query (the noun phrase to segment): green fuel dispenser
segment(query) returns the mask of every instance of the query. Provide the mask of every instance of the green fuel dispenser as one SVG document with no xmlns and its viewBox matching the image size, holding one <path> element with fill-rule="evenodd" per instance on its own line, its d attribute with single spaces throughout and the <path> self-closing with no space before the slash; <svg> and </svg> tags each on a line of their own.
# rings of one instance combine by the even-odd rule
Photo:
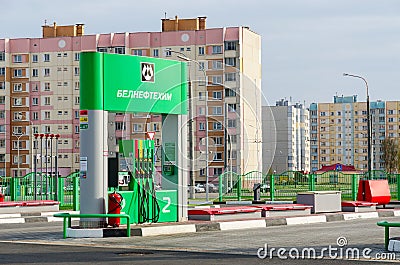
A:
<svg viewBox="0 0 400 265">
<path fill-rule="evenodd" d="M 130 168 L 131 174 L 132 174 L 129 185 L 129 190 L 133 191 L 133 195 L 131 207 L 128 210 L 134 223 L 138 223 L 157 222 L 159 218 L 160 208 L 157 201 L 154 186 L 154 181 L 153 177 L 154 171 L 154 140 L 137 140 L 121 140 L 119 144 L 120 151 L 123 155 L 123 157 L 132 157 L 132 168 Z"/>
</svg>

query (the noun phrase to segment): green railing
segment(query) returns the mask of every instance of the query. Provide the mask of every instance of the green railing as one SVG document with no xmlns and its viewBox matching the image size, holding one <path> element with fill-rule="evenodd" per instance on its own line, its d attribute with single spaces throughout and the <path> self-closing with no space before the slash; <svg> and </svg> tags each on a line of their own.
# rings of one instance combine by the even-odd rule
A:
<svg viewBox="0 0 400 265">
<path fill-rule="evenodd" d="M 65 177 L 59 177 L 57 185 L 56 184 L 56 177 L 39 172 L 32 172 L 22 177 L 0 177 L 0 193 L 4 195 L 4 201 L 18 201 L 41 200 L 56 200 L 60 202 L 60 207 L 66 209 L 79 210 L 79 173 L 75 172 Z"/>
<path fill-rule="evenodd" d="M 330 171 L 320 174 L 305 174 L 295 171 L 288 171 L 278 174 L 264 174 L 260 172 L 254 171 L 242 175 L 232 172 L 226 172 L 219 176 L 219 182 L 220 186 L 218 199 L 219 201 L 228 200 L 240 200 L 253 198 L 253 186 L 256 182 L 261 184 L 261 198 L 265 200 L 295 200 L 298 192 L 332 190 L 341 191 L 343 200 L 357 200 L 358 184 L 360 179 L 387 179 L 388 181 L 392 200 L 398 200 L 400 197 L 400 174 L 389 174 L 383 171 L 376 170 L 368 173 L 360 174 L 347 174 L 337 171 Z"/>
</svg>

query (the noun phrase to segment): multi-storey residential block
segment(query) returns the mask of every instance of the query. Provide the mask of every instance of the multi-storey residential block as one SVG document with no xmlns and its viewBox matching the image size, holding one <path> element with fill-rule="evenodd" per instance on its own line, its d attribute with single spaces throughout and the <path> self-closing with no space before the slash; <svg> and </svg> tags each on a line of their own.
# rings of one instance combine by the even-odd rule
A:
<svg viewBox="0 0 400 265">
<path fill-rule="evenodd" d="M 366 102 L 357 102 L 357 96 L 334 96 L 334 103 L 312 103 L 310 107 L 311 117 L 311 161 L 312 171 L 315 171 L 324 166 L 337 163 L 348 165 L 354 165 L 356 169 L 366 171 L 368 167 L 368 149 L 367 126 L 367 110 Z M 389 101 L 387 102 L 377 101 L 370 103 L 372 158 L 372 169 L 384 169 L 384 162 L 382 159 L 382 153 L 381 142 L 386 137 L 397 137 L 399 134 L 399 101 Z"/>
<path fill-rule="evenodd" d="M 287 100 L 281 100 L 276 102 L 276 106 L 262 106 L 263 130 L 263 172 L 274 172 L 281 173 L 287 171 L 297 171 L 310 172 L 310 135 L 309 112 L 302 104 L 292 104 Z"/>
<path fill-rule="evenodd" d="M 206 29 L 206 17 L 191 19 L 173 19 L 162 19 L 162 32 L 110 33 L 106 34 L 84 35 L 84 26 L 80 24 L 68 26 L 50 25 L 43 26 L 43 38 L 0 39 L 0 135 L 0 175 L 24 175 L 32 170 L 36 157 L 38 170 L 43 170 L 45 164 L 54 173 L 53 157 L 44 161 L 36 155 L 43 147 L 43 143 L 34 140 L 33 133 L 56 133 L 61 135 L 58 141 L 58 157 L 59 174 L 64 176 L 79 169 L 79 64 L 80 52 L 91 51 L 157 57 L 180 60 L 189 60 L 190 101 L 191 133 L 188 138 L 192 147 L 188 152 L 193 161 L 189 170 L 197 181 L 205 182 L 206 168 L 205 152 L 208 154 L 209 166 L 208 176 L 215 177 L 227 169 L 242 173 L 254 170 L 261 170 L 261 58 L 261 45 L 260 36 L 246 27 L 229 27 Z M 162 120 L 161 115 L 149 115 L 141 113 L 130 114 L 118 113 L 109 115 L 109 136 L 110 156 L 117 150 L 117 142 L 121 139 L 142 139 L 147 137 L 146 132 L 155 132 L 155 140 L 156 148 L 161 146 Z M 160 159 L 160 149 L 157 153 Z"/>
</svg>

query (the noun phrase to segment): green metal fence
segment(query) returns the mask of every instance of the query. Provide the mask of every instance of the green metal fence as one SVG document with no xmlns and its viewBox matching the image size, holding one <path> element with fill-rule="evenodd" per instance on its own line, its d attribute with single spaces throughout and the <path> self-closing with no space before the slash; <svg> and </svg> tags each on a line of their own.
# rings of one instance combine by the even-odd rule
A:
<svg viewBox="0 0 400 265">
<path fill-rule="evenodd" d="M 330 171 L 320 174 L 303 174 L 297 171 L 288 171 L 278 174 L 265 174 L 255 171 L 240 175 L 233 172 L 226 172 L 219 176 L 220 187 L 218 201 L 229 200 L 244 200 L 253 198 L 253 186 L 256 182 L 261 184 L 261 198 L 265 200 L 296 200 L 297 193 L 309 191 L 321 191 L 328 190 L 341 191 L 343 200 L 356 200 L 357 196 L 359 179 L 387 179 L 388 181 L 392 200 L 398 200 L 400 197 L 400 174 L 389 174 L 383 171 L 373 171 L 363 174 L 347 174 L 337 171 Z"/>
<path fill-rule="evenodd" d="M 71 174 L 65 177 L 59 177 L 57 185 L 56 184 L 56 177 L 44 174 L 40 172 L 36 173 L 32 172 L 22 177 L 0 177 L 0 193 L 3 194 L 5 201 L 19 201 L 42 200 L 56 200 L 60 202 L 60 208 L 70 208 L 74 210 L 79 210 L 79 173 L 77 172 Z M 56 188 L 58 189 L 56 193 Z"/>
</svg>

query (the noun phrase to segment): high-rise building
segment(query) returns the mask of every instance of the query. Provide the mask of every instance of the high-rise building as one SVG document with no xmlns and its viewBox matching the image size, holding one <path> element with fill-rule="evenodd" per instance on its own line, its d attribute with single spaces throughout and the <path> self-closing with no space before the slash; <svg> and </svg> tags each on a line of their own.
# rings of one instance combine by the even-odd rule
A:
<svg viewBox="0 0 400 265">
<path fill-rule="evenodd" d="M 357 95 L 352 96 L 334 96 L 334 103 L 313 103 L 310 105 L 311 121 L 311 155 L 312 171 L 317 170 L 323 166 L 339 163 L 347 165 L 354 165 L 356 169 L 367 171 L 368 167 L 367 109 L 366 102 L 357 102 Z M 371 165 L 373 170 L 384 170 L 384 162 L 382 158 L 383 152 L 381 144 L 385 137 L 398 137 L 400 130 L 399 123 L 400 105 L 400 101 L 384 101 L 370 102 L 371 134 L 371 155 L 372 161 Z"/>
<path fill-rule="evenodd" d="M 35 157 L 38 163 L 38 171 L 43 169 L 45 165 L 51 167 L 50 172 L 54 171 L 53 157 L 45 159 L 35 155 L 43 146 L 40 140 L 34 141 L 33 133 L 56 133 L 61 135 L 58 141 L 58 157 L 59 174 L 65 176 L 79 169 L 79 64 L 80 52 L 89 51 L 156 57 L 179 60 L 189 60 L 190 101 L 191 133 L 188 139 L 191 147 L 187 154 L 192 161 L 190 169 L 192 178 L 203 183 L 206 179 L 206 168 L 210 177 L 216 177 L 227 169 L 242 173 L 254 170 L 261 170 L 261 53 L 261 37 L 246 27 L 227 27 L 207 29 L 205 16 L 192 19 L 175 19 L 162 19 L 162 32 L 111 33 L 105 34 L 84 35 L 84 24 L 61 26 L 56 24 L 43 26 L 43 36 L 38 38 L 0 39 L 0 175 L 15 176 L 24 175 L 32 170 Z M 109 115 L 109 155 L 114 155 L 117 150 L 117 142 L 121 139 L 142 139 L 147 137 L 146 132 L 155 132 L 155 143 L 158 157 L 157 166 L 160 167 L 160 153 L 162 126 L 162 115 L 151 115 L 140 113 L 131 114 L 117 113 Z M 210 165 L 206 167 L 206 154 Z"/>
<path fill-rule="evenodd" d="M 310 135 L 309 112 L 303 105 L 298 103 L 294 104 L 287 100 L 282 99 L 276 102 L 275 106 L 262 106 L 263 138 L 263 173 L 271 172 L 281 173 L 287 171 L 297 171 L 310 172 Z"/>
</svg>

